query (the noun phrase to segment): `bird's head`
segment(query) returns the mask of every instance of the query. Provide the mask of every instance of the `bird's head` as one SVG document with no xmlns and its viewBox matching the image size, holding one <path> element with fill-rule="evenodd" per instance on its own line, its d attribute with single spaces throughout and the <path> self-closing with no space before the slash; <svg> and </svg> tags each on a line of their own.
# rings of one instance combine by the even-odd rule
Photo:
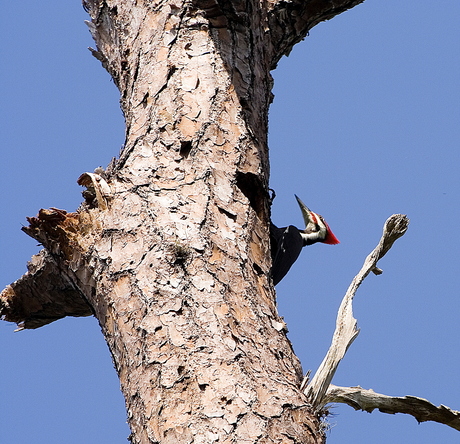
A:
<svg viewBox="0 0 460 444">
<path fill-rule="evenodd" d="M 340 242 L 333 233 L 327 223 L 322 216 L 313 212 L 301 201 L 299 197 L 295 195 L 303 216 L 305 223 L 305 230 L 299 230 L 305 245 L 310 245 L 319 242 L 327 244 L 337 244 Z"/>
</svg>

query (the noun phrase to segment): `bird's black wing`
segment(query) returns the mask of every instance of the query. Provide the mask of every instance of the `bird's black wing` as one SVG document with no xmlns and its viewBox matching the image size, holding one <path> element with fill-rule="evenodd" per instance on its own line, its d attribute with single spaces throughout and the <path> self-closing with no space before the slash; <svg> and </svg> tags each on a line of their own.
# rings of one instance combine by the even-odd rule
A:
<svg viewBox="0 0 460 444">
<path fill-rule="evenodd" d="M 303 247 L 303 240 L 298 229 L 292 225 L 284 228 L 279 228 L 272 224 L 270 230 L 271 238 L 272 269 L 271 272 L 274 285 L 278 284 L 288 272 L 292 265 L 297 259 Z"/>
</svg>

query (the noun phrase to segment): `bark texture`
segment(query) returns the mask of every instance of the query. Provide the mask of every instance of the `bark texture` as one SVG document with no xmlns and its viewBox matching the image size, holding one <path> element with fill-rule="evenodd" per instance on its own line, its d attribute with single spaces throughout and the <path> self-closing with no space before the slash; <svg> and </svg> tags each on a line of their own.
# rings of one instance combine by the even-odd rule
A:
<svg viewBox="0 0 460 444">
<path fill-rule="evenodd" d="M 1 315 L 25 328 L 33 328 L 63 316 L 95 314 L 110 348 L 126 401 L 132 443 L 323 443 L 322 425 L 299 388 L 302 377 L 301 365 L 293 352 L 276 309 L 274 290 L 270 280 L 267 123 L 272 83 L 270 70 L 313 25 L 361 2 L 357 1 L 247 1 L 193 0 L 153 1 L 87 0 L 83 3 L 91 18 L 88 25 L 98 47 L 92 51 L 115 80 L 121 94 L 121 105 L 126 121 L 126 143 L 119 159 L 105 171 L 82 175 L 78 182 L 86 187 L 84 203 L 75 214 L 55 209 L 40 211 L 25 231 L 44 245 L 43 264 L 47 271 L 45 282 L 55 282 L 49 289 L 42 285 L 47 314 L 43 315 L 43 304 L 35 310 L 27 295 L 40 285 L 40 272 L 27 275 L 1 293 Z M 63 307 L 62 294 L 71 296 Z"/>
<path fill-rule="evenodd" d="M 15 282 L 5 288 L 0 297 L 0 307 L 4 320 L 18 324 L 18 330 L 37 328 L 67 316 L 88 316 L 92 314 L 91 306 L 86 301 L 82 293 L 73 283 L 66 272 L 62 272 L 50 253 L 44 249 L 38 254 L 33 256 L 28 265 L 28 272 Z"/>
</svg>

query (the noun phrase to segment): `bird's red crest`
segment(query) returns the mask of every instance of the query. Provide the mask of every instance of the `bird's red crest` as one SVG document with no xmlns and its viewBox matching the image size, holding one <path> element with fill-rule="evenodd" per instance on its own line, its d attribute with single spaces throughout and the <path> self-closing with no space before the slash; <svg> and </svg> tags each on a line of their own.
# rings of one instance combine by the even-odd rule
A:
<svg viewBox="0 0 460 444">
<path fill-rule="evenodd" d="M 334 245 L 340 243 L 340 242 L 333 233 L 330 228 L 328 224 L 324 221 L 325 224 L 327 228 L 327 233 L 323 243 L 328 244 Z"/>
</svg>

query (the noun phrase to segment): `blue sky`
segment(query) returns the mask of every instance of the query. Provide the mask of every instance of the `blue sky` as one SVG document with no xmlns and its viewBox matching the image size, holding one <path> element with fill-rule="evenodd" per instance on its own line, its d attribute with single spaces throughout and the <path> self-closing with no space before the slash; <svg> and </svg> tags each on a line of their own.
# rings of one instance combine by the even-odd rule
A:
<svg viewBox="0 0 460 444">
<path fill-rule="evenodd" d="M 338 246 L 316 245 L 305 249 L 292 270 L 277 287 L 279 311 L 288 323 L 290 338 L 305 369 L 316 370 L 330 344 L 337 309 L 349 283 L 379 239 L 384 221 L 393 213 L 405 213 L 411 220 L 409 230 L 380 263 L 384 275 L 368 277 L 355 298 L 354 310 L 361 332 L 337 371 L 334 381 L 337 385 L 358 385 L 391 395 L 416 395 L 460 410 L 460 322 L 459 236 L 460 158 L 460 4 L 455 0 L 442 0 L 434 4 L 413 1 L 368 0 L 363 4 L 315 28 L 274 71 L 275 97 L 270 116 L 271 187 L 277 191 L 272 217 L 278 226 L 303 223 L 294 196 L 295 192 L 313 210 L 323 215 L 341 242 Z M 53 206 L 71 211 L 77 208 L 82 198 L 76 180 L 81 173 L 107 164 L 123 144 L 123 122 L 118 104 L 118 91 L 98 62 L 86 48 L 94 44 L 83 22 L 87 17 L 79 3 L 51 0 L 45 4 L 27 0 L 5 4 L 0 19 L 2 39 L 1 55 L 2 188 L 1 249 L 3 256 L 0 276 L 2 288 L 25 273 L 27 260 L 39 250 L 35 241 L 19 231 L 27 216 L 34 216 L 39 209 Z M 124 403 L 107 348 L 94 318 L 65 319 L 35 331 L 13 333 L 14 325 L 0 323 L 0 424 L 3 442 L 62 443 L 125 443 L 129 432 L 125 422 Z M 417 422 L 410 416 L 356 412 L 347 406 L 334 406 L 327 443 L 384 444 L 460 443 L 459 433 L 443 425 Z"/>
</svg>

